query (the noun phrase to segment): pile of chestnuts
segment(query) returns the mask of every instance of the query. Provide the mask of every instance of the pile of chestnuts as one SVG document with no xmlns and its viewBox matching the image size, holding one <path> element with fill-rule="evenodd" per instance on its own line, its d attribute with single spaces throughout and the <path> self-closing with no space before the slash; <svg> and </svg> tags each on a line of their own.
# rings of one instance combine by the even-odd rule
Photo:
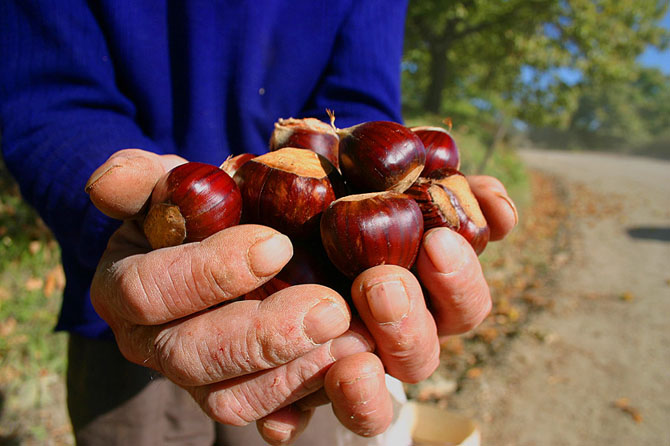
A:
<svg viewBox="0 0 670 446">
<path fill-rule="evenodd" d="M 343 290 L 361 272 L 376 265 L 393 264 L 410 269 L 416 260 L 424 232 L 435 227 L 447 227 L 459 233 L 469 241 L 477 253 L 483 252 L 489 238 L 488 226 L 464 175 L 459 170 L 459 151 L 448 130 L 438 127 L 407 127 L 394 122 L 380 121 L 365 122 L 345 129 L 336 129 L 333 115 L 329 125 L 315 118 L 280 119 L 276 122 L 267 153 L 259 156 L 247 153 L 228 158 L 221 167 L 193 162 L 180 165 L 164 175 L 155 186 L 143 227 L 151 246 L 155 249 L 201 240 L 224 228 L 242 223 L 254 223 L 269 226 L 289 236 L 294 243 L 294 257 L 282 271 L 262 288 L 250 293 L 249 298 L 262 298 L 282 288 L 298 283 L 319 283 Z"/>
</svg>

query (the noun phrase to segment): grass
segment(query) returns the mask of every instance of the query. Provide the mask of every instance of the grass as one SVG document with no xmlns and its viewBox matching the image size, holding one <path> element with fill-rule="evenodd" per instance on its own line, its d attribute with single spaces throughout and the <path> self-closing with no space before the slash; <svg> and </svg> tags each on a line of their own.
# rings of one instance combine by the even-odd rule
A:
<svg viewBox="0 0 670 446">
<path fill-rule="evenodd" d="M 53 332 L 61 302 L 64 279 L 59 260 L 60 254 L 58 246 L 48 229 L 33 210 L 22 199 L 16 185 L 2 164 L 0 164 L 0 444 L 68 444 L 68 425 L 62 421 L 63 415 L 54 413 L 54 406 L 63 407 L 62 386 L 66 365 L 66 334 Z"/>
</svg>

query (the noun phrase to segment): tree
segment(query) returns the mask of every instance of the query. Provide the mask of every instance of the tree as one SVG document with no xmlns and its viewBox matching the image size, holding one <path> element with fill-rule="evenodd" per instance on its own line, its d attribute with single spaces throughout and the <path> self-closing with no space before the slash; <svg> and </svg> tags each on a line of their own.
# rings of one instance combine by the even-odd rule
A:
<svg viewBox="0 0 670 446">
<path fill-rule="evenodd" d="M 422 0 L 410 3 L 406 33 L 406 67 L 412 68 L 405 71 L 405 104 L 410 111 L 452 114 L 453 110 L 468 110 L 472 112 L 502 113 L 535 124 L 551 123 L 565 127 L 570 124 L 584 89 L 634 81 L 637 75 L 636 58 L 650 43 L 661 47 L 668 44 L 668 33 L 658 23 L 668 9 L 668 0 Z M 567 81 L 565 75 L 568 68 L 573 75 L 572 82 Z"/>
</svg>

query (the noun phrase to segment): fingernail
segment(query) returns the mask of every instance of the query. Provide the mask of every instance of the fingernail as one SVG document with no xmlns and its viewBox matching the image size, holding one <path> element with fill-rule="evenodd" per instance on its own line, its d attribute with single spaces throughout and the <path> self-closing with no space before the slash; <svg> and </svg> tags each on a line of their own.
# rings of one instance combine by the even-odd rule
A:
<svg viewBox="0 0 670 446">
<path fill-rule="evenodd" d="M 361 404 L 369 401 L 376 396 L 378 389 L 379 381 L 377 373 L 370 373 L 372 374 L 363 375 L 351 381 L 340 382 L 340 388 L 347 401 L 354 404 Z"/>
<path fill-rule="evenodd" d="M 249 248 L 248 255 L 249 264 L 252 271 L 257 277 L 265 277 L 276 273 L 281 270 L 293 255 L 293 249 L 289 238 L 282 234 L 276 233 L 268 238 L 257 242 Z"/>
<path fill-rule="evenodd" d="M 103 168 L 102 166 L 95 170 L 88 180 L 85 186 L 85 192 L 88 194 L 95 184 L 105 175 L 115 168 L 120 167 L 120 166 L 116 164 L 112 164 Z"/>
<path fill-rule="evenodd" d="M 497 194 L 495 195 L 504 200 L 511 209 L 514 215 L 515 223 L 515 225 L 518 224 L 519 218 L 517 209 L 514 203 L 509 196 L 506 195 L 501 193 L 495 193 Z"/>
<path fill-rule="evenodd" d="M 399 280 L 388 280 L 382 282 L 376 283 L 366 289 L 366 296 L 372 317 L 379 323 L 397 322 L 403 319 L 409 311 L 410 307 L 409 299 L 403 283 Z"/>
<path fill-rule="evenodd" d="M 263 431 L 264 437 L 275 442 L 284 443 L 290 440 L 293 432 L 294 426 L 274 420 L 265 420 L 262 427 Z"/>
<path fill-rule="evenodd" d="M 330 301 L 322 301 L 309 310 L 303 321 L 305 335 L 309 338 L 316 344 L 321 344 L 330 340 L 342 334 L 348 329 L 350 320 L 348 315 L 336 304 Z"/>
<path fill-rule="evenodd" d="M 330 347 L 330 353 L 334 360 L 338 360 L 352 355 L 357 353 L 361 353 L 371 351 L 372 347 L 365 339 L 364 337 L 353 332 L 349 332 L 333 340 Z"/>
<path fill-rule="evenodd" d="M 426 235 L 423 243 L 425 251 L 435 268 L 442 273 L 447 274 L 459 271 L 463 268 L 469 256 L 465 251 L 464 246 L 456 233 L 446 228 L 434 229 Z"/>
</svg>

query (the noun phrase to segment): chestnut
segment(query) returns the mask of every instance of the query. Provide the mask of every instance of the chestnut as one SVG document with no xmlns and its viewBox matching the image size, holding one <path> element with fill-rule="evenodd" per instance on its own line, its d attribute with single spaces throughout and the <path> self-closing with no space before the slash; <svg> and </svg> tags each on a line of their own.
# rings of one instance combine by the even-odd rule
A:
<svg viewBox="0 0 670 446">
<path fill-rule="evenodd" d="M 362 194 L 350 195 L 332 202 L 322 215 L 320 225 L 321 238 L 325 251 L 332 262 L 346 277 L 353 278 L 366 269 L 380 264 L 392 264 L 409 268 L 414 264 L 423 234 L 423 219 L 421 211 L 417 203 L 406 195 L 392 191 L 384 191 Z"/>
<path fill-rule="evenodd" d="M 230 176 L 216 166 L 197 162 L 190 162 L 175 167 L 160 178 L 153 190 L 150 199 L 148 211 L 143 223 L 143 230 L 153 249 L 178 245 L 182 243 L 200 241 L 221 230 L 239 223 L 242 209 L 242 201 L 239 189 Z"/>
<path fill-rule="evenodd" d="M 417 127 L 412 127 L 411 130 L 419 136 L 423 143 L 426 151 L 426 157 L 425 166 L 420 176 L 427 176 L 432 172 L 441 168 L 448 168 L 459 169 L 460 165 L 460 154 L 454 139 L 448 131 L 442 127 L 422 126 Z"/>
<path fill-rule="evenodd" d="M 270 226 L 291 237 L 300 239 L 318 235 L 319 218 L 326 207 L 337 198 L 345 194 L 344 181 L 335 167 L 324 157 L 311 150 L 287 147 L 251 159 L 240 167 L 234 178 L 238 185 L 243 199 L 243 222 L 254 223 Z"/>
<path fill-rule="evenodd" d="M 366 192 L 390 190 L 403 193 L 419 176 L 424 167 L 426 156 L 425 149 L 421 140 L 416 134 L 403 125 L 388 121 L 370 121 L 349 128 L 337 130 L 340 137 L 339 152 L 339 164 L 341 172 L 349 184 L 359 192 Z"/>
<path fill-rule="evenodd" d="M 294 119 L 294 118 L 280 119 L 274 125 L 274 129 L 269 144 L 270 151 L 274 151 L 286 147 L 293 147 L 307 149 L 311 150 L 323 156 L 327 159 L 337 168 L 339 164 L 338 153 L 339 138 L 333 126 L 325 123 L 315 118 Z M 330 117 L 334 122 L 334 114 Z"/>
<path fill-rule="evenodd" d="M 234 156 L 232 155 L 227 158 L 222 164 L 220 168 L 225 172 L 232 178 L 240 167 L 249 160 L 255 158 L 256 156 L 255 154 L 247 153 L 243 153 Z"/>
<path fill-rule="evenodd" d="M 405 192 L 418 203 L 423 214 L 425 230 L 437 227 L 447 227 L 459 233 L 470 243 L 477 254 L 482 253 L 489 240 L 490 231 L 476 198 L 472 192 L 465 176 L 456 169 L 446 168 L 434 171 L 427 177 L 421 177 Z"/>
</svg>

